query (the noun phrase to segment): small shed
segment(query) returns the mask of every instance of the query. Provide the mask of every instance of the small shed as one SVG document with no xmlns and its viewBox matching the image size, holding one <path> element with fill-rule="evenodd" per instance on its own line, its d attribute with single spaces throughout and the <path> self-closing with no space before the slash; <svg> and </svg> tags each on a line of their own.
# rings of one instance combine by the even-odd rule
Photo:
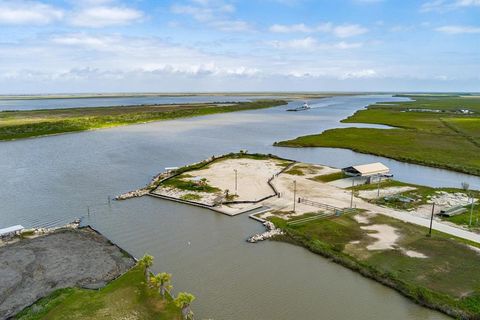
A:
<svg viewBox="0 0 480 320">
<path fill-rule="evenodd" d="M 368 177 L 381 175 L 390 173 L 390 168 L 379 162 L 378 162 L 376 163 L 352 166 L 344 168 L 342 170 L 346 175 L 360 177 Z"/>
<path fill-rule="evenodd" d="M 16 234 L 22 231 L 25 228 L 21 225 L 17 225 L 9 227 L 6 228 L 0 229 L 0 237 L 11 236 Z"/>
</svg>

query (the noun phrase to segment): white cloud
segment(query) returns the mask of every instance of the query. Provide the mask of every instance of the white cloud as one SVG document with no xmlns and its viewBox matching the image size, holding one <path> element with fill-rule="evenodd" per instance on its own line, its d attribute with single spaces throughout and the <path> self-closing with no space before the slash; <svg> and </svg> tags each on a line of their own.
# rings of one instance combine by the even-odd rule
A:
<svg viewBox="0 0 480 320">
<path fill-rule="evenodd" d="M 96 28 L 110 26 L 129 24 L 142 18 L 144 14 L 140 11 L 132 8 L 115 6 L 107 6 L 103 5 L 101 6 L 86 7 L 80 9 L 72 14 L 70 23 L 75 26 Z"/>
<path fill-rule="evenodd" d="M 205 24 L 213 28 L 223 31 L 230 32 L 251 31 L 253 28 L 248 22 L 233 18 L 232 15 L 236 9 L 234 5 L 220 0 L 192 0 L 187 4 L 175 4 L 171 7 L 171 11 L 176 14 L 188 15 L 197 21 Z"/>
<path fill-rule="evenodd" d="M 127 24 L 142 18 L 144 14 L 140 11 L 126 6 L 116 6 L 112 0 L 90 0 L 76 1 L 74 8 L 68 10 L 55 7 L 51 5 L 36 1 L 26 1 L 20 0 L 16 1 L 8 0 L 0 0 L 0 24 L 19 25 L 44 25 L 59 21 L 68 23 L 74 26 L 85 27 L 101 27 Z"/>
<path fill-rule="evenodd" d="M 350 49 L 359 48 L 363 46 L 363 43 L 358 42 L 350 43 L 342 41 L 335 44 L 334 43 L 334 48 L 341 49 Z"/>
<path fill-rule="evenodd" d="M 210 25 L 222 31 L 229 32 L 234 32 L 249 31 L 251 30 L 251 26 L 247 22 L 240 20 L 215 20 L 210 23 Z"/>
<path fill-rule="evenodd" d="M 320 31 L 318 27 L 311 27 L 302 23 L 300 24 L 286 25 L 276 24 L 272 25 L 269 29 L 271 32 L 278 33 L 294 33 L 298 32 L 303 33 L 312 33 L 318 31 Z M 332 28 L 329 24 L 328 29 Z"/>
<path fill-rule="evenodd" d="M 480 0 L 434 0 L 425 2 L 421 5 L 420 11 L 424 12 L 428 12 L 432 11 L 443 12 L 449 11 L 461 8 L 480 6 Z"/>
<path fill-rule="evenodd" d="M 121 38 L 108 36 L 93 36 L 83 33 L 76 33 L 78 34 L 59 35 L 52 37 L 51 41 L 56 44 L 71 46 L 75 46 L 86 47 L 98 50 L 115 50 L 114 45 L 121 43 Z"/>
<path fill-rule="evenodd" d="M 274 41 L 270 43 L 276 48 L 285 49 L 309 50 L 311 50 L 315 49 L 319 45 L 317 40 L 311 37 L 305 37 L 307 38 L 289 40 L 287 41 Z"/>
<path fill-rule="evenodd" d="M 480 0 L 458 0 L 456 1 L 458 6 L 480 6 Z"/>
<path fill-rule="evenodd" d="M 345 38 L 363 34 L 367 32 L 369 30 L 357 24 L 344 24 L 346 25 L 341 25 L 336 27 L 333 29 L 333 33 L 338 37 Z"/>
<path fill-rule="evenodd" d="M 334 26 L 332 23 L 325 23 L 314 26 L 309 26 L 302 23 L 298 24 L 287 25 L 275 24 L 268 29 L 272 32 L 277 33 L 315 33 L 319 32 L 324 33 L 331 33 L 336 36 L 342 38 L 352 37 L 366 33 L 368 29 L 359 25 L 355 24 L 346 24 Z"/>
<path fill-rule="evenodd" d="M 40 2 L 26 1 L 0 1 L 0 24 L 22 25 L 26 24 L 31 25 L 41 25 L 48 24 L 63 18 L 64 14 L 63 10 L 57 8 Z"/>
<path fill-rule="evenodd" d="M 385 0 L 353 0 L 353 2 L 363 4 L 370 4 L 383 2 Z"/>
<path fill-rule="evenodd" d="M 479 34 L 480 32 L 480 27 L 470 26 L 450 25 L 445 26 L 439 27 L 435 29 L 436 31 L 448 34 Z"/>
<path fill-rule="evenodd" d="M 366 70 L 362 70 L 347 72 L 345 73 L 339 78 L 344 79 L 353 79 L 370 78 L 377 77 L 378 75 L 376 71 L 372 69 L 364 69 Z"/>
<path fill-rule="evenodd" d="M 307 37 L 303 38 L 284 41 L 272 41 L 268 43 L 275 48 L 284 49 L 304 51 L 322 50 L 331 49 L 350 49 L 362 47 L 362 43 L 349 43 L 345 42 L 331 43 L 322 43 L 312 37 Z"/>
</svg>

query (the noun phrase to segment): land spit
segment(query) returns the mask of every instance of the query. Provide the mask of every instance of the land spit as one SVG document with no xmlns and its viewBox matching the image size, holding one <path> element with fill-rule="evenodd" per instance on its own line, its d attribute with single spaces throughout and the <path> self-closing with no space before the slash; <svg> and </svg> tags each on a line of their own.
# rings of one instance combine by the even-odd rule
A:
<svg viewBox="0 0 480 320">
<path fill-rule="evenodd" d="M 108 282 L 116 278 L 131 268 L 135 262 L 132 257 L 94 230 L 88 227 L 77 229 L 65 228 L 40 236 L 29 239 L 25 239 L 0 247 L 0 319 L 9 318 L 39 299 L 48 295 L 58 289 L 76 286 L 93 289 L 102 287 Z"/>
<path fill-rule="evenodd" d="M 307 214 L 314 215 L 324 213 L 326 207 L 331 208 L 329 214 L 346 212 L 352 207 L 372 213 L 380 214 L 429 228 L 430 221 L 421 215 L 422 207 L 418 208 L 419 214 L 414 209 L 409 211 L 387 207 L 373 203 L 362 197 L 365 192 L 352 196 L 352 190 L 338 186 L 333 182 L 323 182 L 321 177 L 341 172 L 340 169 L 316 164 L 302 163 L 272 155 L 253 154 L 241 152 L 212 157 L 197 163 L 159 174 L 144 188 L 121 195 L 115 199 L 121 200 L 145 195 L 202 207 L 231 216 L 246 213 L 252 214 L 264 220 L 274 215 L 289 220 Z M 432 227 L 436 230 L 475 242 L 480 243 L 480 235 L 443 222 L 440 218 L 436 217 Z M 401 193 L 415 188 L 382 188 L 382 195 Z M 262 210 L 262 214 L 255 213 Z"/>
<path fill-rule="evenodd" d="M 263 207 L 263 202 L 272 198 L 278 198 L 282 195 L 276 188 L 273 180 L 297 162 L 269 155 L 249 154 L 244 153 L 236 154 L 231 153 L 219 156 L 213 156 L 203 161 L 171 171 L 167 171 L 156 175 L 146 187 L 117 196 L 115 200 L 124 200 L 135 197 L 140 197 L 146 195 L 202 207 L 231 216 L 253 211 Z"/>
</svg>

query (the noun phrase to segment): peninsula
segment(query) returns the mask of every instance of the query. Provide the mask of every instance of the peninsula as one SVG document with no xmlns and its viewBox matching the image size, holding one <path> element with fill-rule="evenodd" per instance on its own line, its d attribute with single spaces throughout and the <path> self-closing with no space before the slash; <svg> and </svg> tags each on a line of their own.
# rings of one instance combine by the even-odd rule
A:
<svg viewBox="0 0 480 320">
<path fill-rule="evenodd" d="M 475 319 L 480 313 L 480 296 L 478 274 L 480 270 L 480 237 L 477 223 L 466 226 L 458 221 L 465 221 L 466 214 L 458 214 L 464 218 L 455 221 L 442 217 L 441 212 L 448 211 L 452 206 L 470 208 L 470 198 L 477 202 L 480 197 L 480 192 L 446 188 L 432 188 L 404 183 L 385 178 L 374 184 L 369 184 L 369 177 L 350 177 L 342 170 L 318 164 L 303 163 L 270 155 L 249 154 L 244 151 L 215 157 L 182 168 L 172 168 L 156 177 L 146 188 L 123 195 L 120 199 L 145 195 L 207 208 L 230 216 L 247 213 L 252 218 L 263 222 L 269 231 L 249 238 L 250 243 L 271 238 L 297 244 L 394 289 L 418 303 L 458 318 Z M 436 204 L 432 223 L 433 232 L 429 233 L 432 204 Z M 478 221 L 479 207 L 475 205 L 470 213 Z"/>
<path fill-rule="evenodd" d="M 309 135 L 290 140 L 278 142 L 274 146 L 289 147 L 323 147 L 344 148 L 363 153 L 367 153 L 387 157 L 401 161 L 448 169 L 469 174 L 480 175 L 480 100 L 479 96 L 435 95 L 412 95 L 404 96 L 412 99 L 412 101 L 398 102 L 378 103 L 358 112 L 342 121 L 344 123 L 363 123 L 389 125 L 393 129 L 359 128 L 339 128 L 327 130 L 320 134 Z"/>
<path fill-rule="evenodd" d="M 176 297 L 171 293 L 171 274 L 165 273 L 153 274 L 150 270 L 153 264 L 153 257 L 148 255 L 137 261 L 134 257 L 110 241 L 90 226 L 80 227 L 80 219 L 63 227 L 22 229 L 0 235 L 0 318 L 28 320 L 59 319 L 96 319 L 100 318 L 113 319 L 123 318 L 134 319 L 164 319 L 168 320 L 193 319 L 190 303 L 196 298 L 192 295 L 181 291 Z"/>
</svg>

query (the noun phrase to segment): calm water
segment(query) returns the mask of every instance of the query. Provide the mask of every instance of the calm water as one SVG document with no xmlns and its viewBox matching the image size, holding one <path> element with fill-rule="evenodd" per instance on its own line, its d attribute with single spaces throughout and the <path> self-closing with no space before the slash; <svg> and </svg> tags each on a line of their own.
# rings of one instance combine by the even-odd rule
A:
<svg viewBox="0 0 480 320">
<path fill-rule="evenodd" d="M 82 98 L 60 99 L 46 99 L 16 100 L 0 99 L 0 111 L 5 110 L 25 110 L 46 109 L 65 108 L 88 107 L 121 106 L 152 104 L 194 103 L 227 102 L 238 102 L 249 101 L 257 99 L 268 99 L 269 97 L 228 96 L 215 95 L 209 96 L 205 95 L 203 96 L 182 96 L 178 97 L 172 96 L 144 96 L 126 97 Z"/>
<path fill-rule="evenodd" d="M 262 230 L 262 226 L 244 216 L 232 218 L 201 209 L 151 198 L 141 198 L 105 205 L 107 197 L 142 186 L 155 174 L 165 167 L 183 165 L 217 154 L 246 149 L 252 152 L 268 152 L 304 161 L 333 165 L 338 167 L 380 160 L 392 168 L 397 177 L 407 181 L 437 186 L 446 185 L 458 186 L 461 181 L 469 181 L 472 186 L 480 186 L 480 178 L 445 171 L 400 163 L 392 160 L 335 149 L 292 149 L 271 147 L 272 142 L 339 126 L 338 120 L 375 101 L 396 100 L 390 97 L 365 96 L 361 97 L 338 97 L 311 102 L 315 109 L 296 113 L 285 112 L 286 106 L 268 109 L 130 126 L 111 129 L 0 143 L 0 227 L 18 224 L 27 226 L 64 224 L 74 217 L 85 216 L 89 205 L 91 213 L 85 220 L 137 257 L 148 251 L 156 257 L 155 270 L 173 272 L 175 290 L 187 290 L 198 296 L 194 308 L 199 319 L 320 319 L 361 319 L 446 319 L 443 315 L 417 306 L 393 291 L 330 262 L 299 247 L 277 242 L 266 242 L 253 245 L 243 241 L 251 234 Z"/>
</svg>

